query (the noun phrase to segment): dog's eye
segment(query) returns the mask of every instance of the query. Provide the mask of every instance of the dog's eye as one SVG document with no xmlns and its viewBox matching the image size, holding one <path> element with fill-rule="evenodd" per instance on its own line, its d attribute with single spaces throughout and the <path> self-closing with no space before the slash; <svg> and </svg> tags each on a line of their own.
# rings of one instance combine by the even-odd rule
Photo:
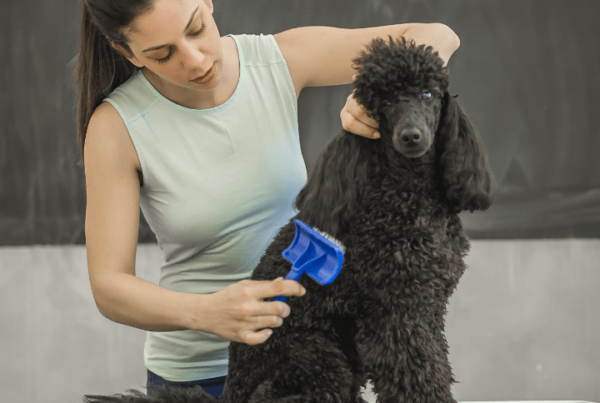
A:
<svg viewBox="0 0 600 403">
<path fill-rule="evenodd" d="M 432 95 L 430 91 L 429 93 L 428 91 L 422 94 L 422 98 L 425 100 L 431 99 L 433 95 Z"/>
</svg>

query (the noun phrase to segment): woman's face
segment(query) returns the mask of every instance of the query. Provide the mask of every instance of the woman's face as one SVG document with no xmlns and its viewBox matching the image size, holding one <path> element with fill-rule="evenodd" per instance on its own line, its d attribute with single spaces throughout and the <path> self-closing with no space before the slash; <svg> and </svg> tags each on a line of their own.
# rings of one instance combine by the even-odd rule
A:
<svg viewBox="0 0 600 403">
<path fill-rule="evenodd" d="M 211 89 L 217 85 L 223 72 L 223 58 L 219 33 L 212 15 L 213 9 L 212 0 L 155 0 L 154 8 L 149 12 L 136 18 L 128 31 L 129 45 L 133 55 L 129 60 L 138 67 L 144 67 L 165 81 L 178 86 L 194 89 Z"/>
</svg>

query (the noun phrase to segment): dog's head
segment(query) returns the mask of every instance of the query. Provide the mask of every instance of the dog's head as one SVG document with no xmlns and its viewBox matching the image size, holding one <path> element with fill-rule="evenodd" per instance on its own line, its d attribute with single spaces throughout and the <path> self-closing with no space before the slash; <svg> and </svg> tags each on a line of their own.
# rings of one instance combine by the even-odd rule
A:
<svg viewBox="0 0 600 403">
<path fill-rule="evenodd" d="M 448 90 L 448 72 L 442 60 L 432 48 L 424 45 L 417 46 L 414 42 L 409 42 L 402 38 L 397 41 L 390 38 L 388 42 L 377 38 L 354 62 L 359 75 L 355 81 L 355 96 L 373 118 L 379 122 L 381 135 L 388 138 L 399 153 L 410 159 L 423 156 L 432 146 L 439 123 L 444 96 Z"/>
<path fill-rule="evenodd" d="M 486 153 L 477 134 L 465 113 L 448 91 L 449 81 L 447 68 L 433 48 L 407 41 L 403 38 L 397 41 L 390 38 L 388 42 L 377 38 L 354 62 L 359 75 L 355 81 L 355 96 L 373 118 L 379 122 L 382 139 L 392 144 L 394 149 L 403 156 L 411 160 L 421 157 L 433 148 L 435 157 L 437 172 L 445 189 L 447 199 L 454 212 L 486 210 L 492 203 L 492 179 L 487 166 Z"/>
</svg>

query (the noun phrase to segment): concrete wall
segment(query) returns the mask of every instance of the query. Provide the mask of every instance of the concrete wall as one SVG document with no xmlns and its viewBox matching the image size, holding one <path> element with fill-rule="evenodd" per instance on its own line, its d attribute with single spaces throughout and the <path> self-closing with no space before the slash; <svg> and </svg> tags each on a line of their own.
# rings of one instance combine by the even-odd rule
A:
<svg viewBox="0 0 600 403">
<path fill-rule="evenodd" d="M 600 401 L 600 240 L 538 240 L 534 241 L 474 241 L 468 260 L 469 267 L 451 301 L 447 323 L 447 333 L 455 375 L 459 383 L 454 388 L 456 400 L 575 400 Z M 2 401 L 14 403 L 56 403 L 79 402 L 83 394 L 110 394 L 145 385 L 142 351 L 144 336 L 142 331 L 113 323 L 102 317 L 95 307 L 87 275 L 85 249 L 80 246 L 59 246 L 55 247 L 0 247 L 0 386 Z M 139 276 L 156 281 L 161 259 L 160 252 L 155 245 L 141 245 L 138 250 L 137 270 Z"/>
</svg>

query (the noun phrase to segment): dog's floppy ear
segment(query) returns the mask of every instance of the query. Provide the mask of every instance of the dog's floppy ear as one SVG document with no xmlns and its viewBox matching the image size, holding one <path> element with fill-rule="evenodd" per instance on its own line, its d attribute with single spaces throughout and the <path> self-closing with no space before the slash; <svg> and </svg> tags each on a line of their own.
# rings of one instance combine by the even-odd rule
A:
<svg viewBox="0 0 600 403">
<path fill-rule="evenodd" d="M 342 130 L 328 145 L 317 162 L 315 168 L 303 189 L 299 193 L 295 202 L 296 206 L 300 212 L 298 218 L 308 224 L 334 237 L 347 230 L 349 218 L 359 202 L 369 176 L 369 169 L 376 169 L 375 165 L 368 162 L 375 157 L 373 150 L 377 141 L 364 138 Z"/>
<path fill-rule="evenodd" d="M 476 210 L 486 210 L 492 204 L 492 178 L 488 168 L 487 157 L 481 142 L 468 118 L 454 97 L 447 92 L 444 96 L 442 113 L 436 136 L 437 171 L 445 188 L 447 199 L 456 212 L 467 210 L 472 212 Z"/>
</svg>

